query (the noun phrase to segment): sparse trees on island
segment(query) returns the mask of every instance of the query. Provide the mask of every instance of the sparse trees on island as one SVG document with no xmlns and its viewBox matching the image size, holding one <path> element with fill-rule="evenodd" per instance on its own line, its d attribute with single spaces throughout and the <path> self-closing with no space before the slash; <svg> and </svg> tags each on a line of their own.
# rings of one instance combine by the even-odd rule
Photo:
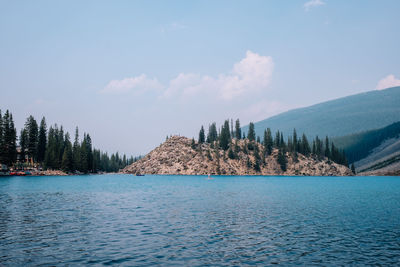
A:
<svg viewBox="0 0 400 267">
<path fill-rule="evenodd" d="M 299 153 L 305 156 L 313 156 L 320 159 L 327 158 L 339 164 L 348 165 L 344 151 L 337 149 L 333 143 L 329 141 L 327 136 L 323 142 L 318 136 L 313 140 L 311 147 L 307 136 L 303 133 L 299 139 L 295 128 L 293 131 L 293 135 L 288 137 L 286 144 L 283 133 L 278 130 L 274 138 L 270 128 L 265 129 L 263 138 L 261 143 L 260 136 L 256 136 L 254 123 L 250 122 L 248 128 L 247 139 L 244 132 L 241 131 L 239 118 L 235 123 L 235 128 L 233 131 L 233 119 L 229 125 L 229 120 L 226 119 L 218 134 L 217 130 L 216 123 L 212 123 L 209 127 L 209 131 L 205 142 L 209 143 L 213 149 L 215 145 L 226 151 L 229 159 L 236 159 L 241 150 L 237 140 L 244 139 L 242 148 L 243 153 L 247 155 L 247 164 L 252 167 L 257 171 L 261 171 L 261 167 L 265 162 L 266 157 L 272 154 L 274 149 L 278 150 L 276 157 L 278 163 L 284 172 L 287 167 L 287 153 L 291 153 L 293 160 L 297 161 Z M 204 133 L 204 129 L 202 126 L 199 135 L 199 144 Z M 253 155 L 254 161 L 250 161 L 249 155 Z"/>
</svg>

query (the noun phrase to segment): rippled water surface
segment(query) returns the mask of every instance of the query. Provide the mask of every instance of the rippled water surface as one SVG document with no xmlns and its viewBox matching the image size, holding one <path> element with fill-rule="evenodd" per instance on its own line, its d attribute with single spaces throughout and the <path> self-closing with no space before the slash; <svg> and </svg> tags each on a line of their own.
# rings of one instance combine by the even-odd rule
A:
<svg viewBox="0 0 400 267">
<path fill-rule="evenodd" d="M 400 265 L 400 177 L 217 177 L 213 180 L 207 180 L 202 176 L 151 176 L 137 177 L 130 175 L 99 175 L 95 176 L 49 177 L 20 177 L 0 178 L 0 266 L 53 265 L 81 265 L 172 266 L 183 265 L 187 266 L 224 265 L 236 266 L 280 264 L 285 265 L 321 265 L 325 266 L 352 265 Z"/>
</svg>

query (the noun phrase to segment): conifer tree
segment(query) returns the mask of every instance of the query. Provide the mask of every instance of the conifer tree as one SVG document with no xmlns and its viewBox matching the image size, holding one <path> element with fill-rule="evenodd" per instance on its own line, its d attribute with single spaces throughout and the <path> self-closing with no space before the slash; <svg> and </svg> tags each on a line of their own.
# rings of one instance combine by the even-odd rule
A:
<svg viewBox="0 0 400 267">
<path fill-rule="evenodd" d="M 193 137 L 191 143 L 191 148 L 194 149 L 196 148 L 195 141 Z"/>
<path fill-rule="evenodd" d="M 66 133 L 65 138 L 65 146 L 62 158 L 61 167 L 62 170 L 66 172 L 69 172 L 73 171 L 73 160 L 72 149 L 72 145 L 70 141 L 69 133 Z"/>
<path fill-rule="evenodd" d="M 16 131 L 12 115 L 7 109 L 3 116 L 1 119 L 1 124 L 0 129 L 1 133 L 0 148 L 0 163 L 10 166 L 16 161 Z"/>
<path fill-rule="evenodd" d="M 308 156 L 309 155 L 311 151 L 308 140 L 305 134 L 303 132 L 301 143 L 301 151 L 303 152 L 300 152 L 306 156 Z"/>
<path fill-rule="evenodd" d="M 19 143 L 21 150 L 20 157 L 21 155 L 21 161 L 24 162 L 25 162 L 27 146 L 28 142 L 28 134 L 26 128 L 22 128 L 20 132 Z"/>
<path fill-rule="evenodd" d="M 279 129 L 276 133 L 275 140 L 275 146 L 278 148 L 280 148 L 281 144 L 280 146 L 280 134 Z"/>
<path fill-rule="evenodd" d="M 40 124 L 39 131 L 38 141 L 37 156 L 37 161 L 39 162 L 43 162 L 45 157 L 45 153 L 47 141 L 47 136 L 46 138 L 47 132 L 47 126 L 46 124 L 45 117 L 43 117 Z"/>
<path fill-rule="evenodd" d="M 249 140 L 250 141 L 255 141 L 256 138 L 255 133 L 254 123 L 250 122 L 249 125 L 249 127 L 247 137 Z"/>
<path fill-rule="evenodd" d="M 272 129 L 268 128 L 267 129 L 264 133 L 264 141 L 265 151 L 267 155 L 270 155 L 272 152 L 273 144 L 273 140 L 271 130 Z"/>
<path fill-rule="evenodd" d="M 254 166 L 254 170 L 258 172 L 261 170 L 261 160 L 262 160 L 260 156 L 260 153 L 259 148 L 257 143 L 254 147 L 254 149 L 253 154 L 255 159 Z"/>
<path fill-rule="evenodd" d="M 282 170 L 282 171 L 286 171 L 287 167 L 287 161 L 285 153 L 283 149 L 281 147 L 278 152 L 278 154 L 277 161 L 280 166 Z"/>
<path fill-rule="evenodd" d="M 331 156 L 331 152 L 329 148 L 329 141 L 328 136 L 326 136 L 325 143 L 325 149 L 324 153 L 325 157 L 330 158 Z"/>
<path fill-rule="evenodd" d="M 235 135 L 236 139 L 241 139 L 242 135 L 241 137 L 241 133 L 240 122 L 238 118 L 235 123 Z"/>
<path fill-rule="evenodd" d="M 79 132 L 78 127 L 76 127 L 75 134 L 75 136 L 73 146 L 73 169 L 76 170 L 80 170 L 81 168 L 81 156 L 79 140 Z"/>
<path fill-rule="evenodd" d="M 223 150 L 227 150 L 229 148 L 229 144 L 231 139 L 230 134 L 229 124 L 229 120 L 225 120 L 223 127 L 221 129 L 220 139 L 219 142 L 220 146 Z"/>
<path fill-rule="evenodd" d="M 209 126 L 209 129 L 207 139 L 207 143 L 212 143 L 217 140 L 218 136 L 216 124 L 215 122 L 213 123 Z"/>
<path fill-rule="evenodd" d="M 233 121 L 232 117 L 231 119 L 231 123 L 230 124 L 231 130 L 230 134 L 231 138 L 234 138 Z"/>
<path fill-rule="evenodd" d="M 351 166 L 351 172 L 352 170 L 353 174 L 357 174 L 356 173 L 355 167 L 353 162 Z"/>
<path fill-rule="evenodd" d="M 33 116 L 29 116 L 25 124 L 25 130 L 26 128 L 28 138 L 27 139 L 27 151 L 29 158 L 34 159 L 32 160 L 36 161 L 38 144 L 38 125 L 36 121 Z"/>
<path fill-rule="evenodd" d="M 200 145 L 201 144 L 205 142 L 205 135 L 204 128 L 202 125 L 199 133 L 199 137 L 198 141 Z"/>
<path fill-rule="evenodd" d="M 294 152 L 298 152 L 298 142 L 296 129 L 294 129 L 293 132 L 293 140 L 292 142 L 293 146 L 293 150 Z"/>
</svg>

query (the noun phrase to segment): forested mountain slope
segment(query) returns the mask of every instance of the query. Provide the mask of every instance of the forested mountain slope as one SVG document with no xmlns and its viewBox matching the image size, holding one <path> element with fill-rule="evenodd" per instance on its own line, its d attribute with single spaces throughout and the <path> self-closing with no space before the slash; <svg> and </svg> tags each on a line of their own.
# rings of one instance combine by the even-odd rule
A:
<svg viewBox="0 0 400 267">
<path fill-rule="evenodd" d="M 314 105 L 309 107 L 292 110 L 255 123 L 256 134 L 261 137 L 265 129 L 269 127 L 274 132 L 279 129 L 286 136 L 291 134 L 294 127 L 300 134 L 305 132 L 310 139 L 317 135 L 321 137 L 337 137 L 383 127 L 395 122 L 400 121 L 400 87 L 395 87 L 383 90 L 376 90 L 350 96 Z M 248 126 L 244 126 L 242 131 L 247 132 Z"/>
</svg>

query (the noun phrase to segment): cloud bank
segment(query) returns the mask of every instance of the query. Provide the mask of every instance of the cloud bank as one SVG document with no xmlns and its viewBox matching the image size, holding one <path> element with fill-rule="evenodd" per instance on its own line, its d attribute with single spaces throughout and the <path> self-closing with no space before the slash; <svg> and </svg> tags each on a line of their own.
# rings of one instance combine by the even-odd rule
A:
<svg viewBox="0 0 400 267">
<path fill-rule="evenodd" d="M 400 79 L 396 79 L 394 75 L 392 74 L 389 75 L 379 81 L 376 87 L 376 90 L 381 90 L 392 87 L 400 86 Z"/>
<path fill-rule="evenodd" d="M 134 77 L 110 81 L 102 91 L 104 93 L 124 93 L 137 90 L 152 89 L 162 89 L 162 94 L 159 96 L 164 98 L 179 97 L 190 97 L 199 94 L 209 93 L 223 100 L 228 101 L 241 96 L 245 94 L 249 94 L 267 89 L 269 87 L 274 67 L 274 63 L 272 58 L 268 56 L 263 56 L 248 50 L 245 57 L 240 61 L 234 64 L 231 72 L 219 74 L 215 77 L 191 73 L 181 73 L 169 81 L 168 85 L 162 85 L 156 78 L 150 79 L 144 74 Z"/>
</svg>

